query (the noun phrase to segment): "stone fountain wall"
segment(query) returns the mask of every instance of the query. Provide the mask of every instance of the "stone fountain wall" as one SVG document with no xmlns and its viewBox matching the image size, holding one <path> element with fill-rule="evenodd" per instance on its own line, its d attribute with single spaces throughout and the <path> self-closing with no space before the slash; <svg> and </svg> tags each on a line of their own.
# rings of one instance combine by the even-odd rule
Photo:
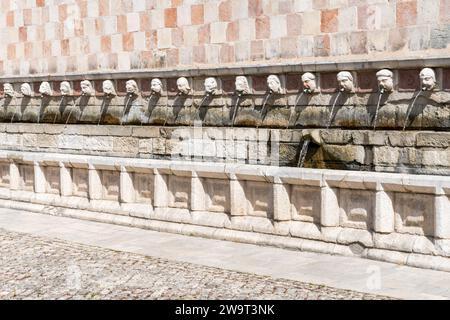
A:
<svg viewBox="0 0 450 320">
<path fill-rule="evenodd" d="M 175 156 L 188 160 L 252 163 L 268 165 L 297 166 L 302 142 L 308 139 L 312 140 L 304 163 L 304 167 L 425 174 L 448 174 L 450 166 L 449 132 L 445 132 L 450 126 L 450 76 L 449 59 L 430 59 L 423 61 L 416 60 L 349 63 L 339 66 L 352 71 L 356 92 L 339 94 L 336 75 L 339 70 L 335 64 L 296 65 L 249 67 L 245 69 L 205 69 L 186 72 L 139 72 L 90 75 L 89 79 L 94 90 L 91 96 L 81 95 L 80 81 L 86 79 L 80 75 L 61 77 L 5 78 L 16 90 L 14 97 L 3 96 L 0 100 L 1 139 L 0 144 L 3 149 L 71 153 L 102 154 L 106 156 L 120 156 L 159 159 L 171 159 Z M 378 68 L 390 67 L 394 74 L 394 91 L 381 94 L 378 116 L 375 123 L 377 103 L 380 94 L 375 74 Z M 405 68 L 420 63 L 424 66 L 432 66 L 436 74 L 437 87 L 431 91 L 420 91 L 419 68 Z M 304 93 L 300 77 L 304 71 L 315 71 L 318 88 L 313 94 Z M 266 79 L 271 72 L 281 79 L 282 93 L 269 95 Z M 235 86 L 236 75 L 246 75 L 251 91 L 239 98 Z M 214 94 L 205 97 L 204 79 L 211 76 L 216 79 L 218 87 Z M 181 75 L 186 76 L 192 90 L 186 95 L 180 95 L 176 83 Z M 101 84 L 110 78 L 118 93 L 113 96 L 105 96 Z M 136 80 L 139 92 L 131 97 L 126 92 L 126 81 L 131 78 Z M 41 96 L 38 91 L 42 81 L 49 81 L 52 91 L 52 96 Z M 20 85 L 25 81 L 32 83 L 32 97 L 24 97 L 20 92 Z M 151 93 L 150 82 L 156 77 L 162 80 L 161 94 Z M 62 80 L 69 81 L 74 94 L 61 96 L 60 85 Z M 261 114 L 265 100 L 267 113 Z M 233 125 L 232 116 L 235 110 L 237 115 Z M 195 149 L 188 146 L 200 143 Z"/>
<path fill-rule="evenodd" d="M 450 271 L 450 178 L 446 176 L 426 176 L 331 170 L 319 170 L 209 162 L 192 162 L 65 154 L 45 152 L 0 151 L 0 206 L 45 213 L 196 236 L 274 246 L 292 249 L 375 259 L 419 267 Z"/>
</svg>

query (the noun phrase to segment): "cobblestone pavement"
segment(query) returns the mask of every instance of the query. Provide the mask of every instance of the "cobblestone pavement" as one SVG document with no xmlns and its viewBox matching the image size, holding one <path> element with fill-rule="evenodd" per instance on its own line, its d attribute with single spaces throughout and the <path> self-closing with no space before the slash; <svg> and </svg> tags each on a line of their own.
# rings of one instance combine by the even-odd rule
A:
<svg viewBox="0 0 450 320">
<path fill-rule="evenodd" d="M 69 242 L 8 231 L 0 229 L 0 299 L 390 299 L 385 297 L 294 281 L 280 279 L 172 261 L 129 253 L 116 251 Z"/>
</svg>

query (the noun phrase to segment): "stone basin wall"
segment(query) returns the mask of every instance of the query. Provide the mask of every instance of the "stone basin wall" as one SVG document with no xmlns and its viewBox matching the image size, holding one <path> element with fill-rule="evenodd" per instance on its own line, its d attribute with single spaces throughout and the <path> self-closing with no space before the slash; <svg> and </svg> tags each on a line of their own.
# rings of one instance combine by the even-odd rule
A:
<svg viewBox="0 0 450 320">
<path fill-rule="evenodd" d="M 0 151 L 0 206 L 143 228 L 159 231 L 293 249 L 374 259 L 419 267 L 450 271 L 450 177 L 435 176 L 296 168 L 210 162 L 192 162 L 65 154 L 45 152 Z"/>
<path fill-rule="evenodd" d="M 304 141 L 308 139 L 312 141 L 309 146 L 304 167 L 369 171 L 445 175 L 450 175 L 450 132 L 419 131 L 357 130 L 327 129 L 289 129 L 196 127 L 129 126 L 63 125 L 5 123 L 0 125 L 0 149 L 7 150 L 53 153 L 153 159 L 194 161 L 270 165 L 275 166 L 297 166 L 300 152 Z"/>
</svg>

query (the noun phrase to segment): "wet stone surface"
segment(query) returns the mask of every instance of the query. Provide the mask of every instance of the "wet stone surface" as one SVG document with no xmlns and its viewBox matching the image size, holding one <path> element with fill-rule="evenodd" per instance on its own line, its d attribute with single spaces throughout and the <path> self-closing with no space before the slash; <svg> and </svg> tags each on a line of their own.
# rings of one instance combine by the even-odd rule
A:
<svg viewBox="0 0 450 320">
<path fill-rule="evenodd" d="M 0 228 L 0 299 L 390 299 L 385 297 L 305 283 L 231 271 L 122 252 L 41 237 L 6 231 Z"/>
</svg>

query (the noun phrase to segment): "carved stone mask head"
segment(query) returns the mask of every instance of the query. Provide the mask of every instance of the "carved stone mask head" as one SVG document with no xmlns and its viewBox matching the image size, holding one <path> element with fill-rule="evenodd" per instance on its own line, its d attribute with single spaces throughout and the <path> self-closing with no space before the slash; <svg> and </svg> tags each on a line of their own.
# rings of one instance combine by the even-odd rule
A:
<svg viewBox="0 0 450 320">
<path fill-rule="evenodd" d="M 420 74 L 421 84 L 422 90 L 426 91 L 433 90 L 436 86 L 436 78 L 434 70 L 430 68 L 425 68 L 421 70 Z"/>
<path fill-rule="evenodd" d="M 5 96 L 10 97 L 14 97 L 15 94 L 14 89 L 12 85 L 13 84 L 7 83 L 6 82 L 3 86 Z"/>
<path fill-rule="evenodd" d="M 104 80 L 102 84 L 102 89 L 104 94 L 110 96 L 110 95 L 115 96 L 116 94 L 116 93 L 113 82 L 110 80 Z"/>
<path fill-rule="evenodd" d="M 218 85 L 216 79 L 212 77 L 208 77 L 210 78 L 206 78 L 204 83 L 205 91 L 208 94 L 214 94 L 216 91 L 218 87 Z"/>
<path fill-rule="evenodd" d="M 269 75 L 267 79 L 267 83 L 271 93 L 282 93 L 281 81 L 280 80 L 278 76 L 274 75 Z"/>
<path fill-rule="evenodd" d="M 337 80 L 339 85 L 339 89 L 341 92 L 345 92 L 349 93 L 354 91 L 354 88 L 353 77 L 350 72 L 346 71 L 342 71 L 337 74 Z"/>
<path fill-rule="evenodd" d="M 83 95 L 85 95 L 90 96 L 94 94 L 94 90 L 90 81 L 86 80 L 83 80 L 80 85 L 81 87 L 82 96 Z"/>
<path fill-rule="evenodd" d="M 236 90 L 238 93 L 239 94 L 246 94 L 250 93 L 250 89 L 248 81 L 246 77 L 244 76 L 238 76 L 236 77 L 235 86 Z"/>
<path fill-rule="evenodd" d="M 303 85 L 305 94 L 306 93 L 311 93 L 315 92 L 317 88 L 316 81 L 314 74 L 307 72 L 308 73 L 304 73 L 301 78 Z"/>
<path fill-rule="evenodd" d="M 151 80 L 151 91 L 154 93 L 160 94 L 162 91 L 162 83 L 160 79 L 156 78 L 155 78 Z"/>
<path fill-rule="evenodd" d="M 183 77 L 181 77 L 177 79 L 177 88 L 179 92 L 180 93 L 184 94 L 188 94 L 189 93 L 191 89 L 188 82 L 187 78 Z"/>
<path fill-rule="evenodd" d="M 65 96 L 72 95 L 72 90 L 69 82 L 67 81 L 62 81 L 60 85 L 60 92 L 62 96 Z"/>
<path fill-rule="evenodd" d="M 28 83 L 23 83 L 20 88 L 22 95 L 26 97 L 30 97 L 32 96 L 32 92 L 31 85 Z"/>
<path fill-rule="evenodd" d="M 128 94 L 138 94 L 138 86 L 135 80 L 128 80 L 126 83 L 126 90 Z"/>
<path fill-rule="evenodd" d="M 52 90 L 49 82 L 42 82 L 39 88 L 39 92 L 41 95 L 52 96 Z"/>
<path fill-rule="evenodd" d="M 379 87 L 381 92 L 392 92 L 394 88 L 393 78 L 393 74 L 390 70 L 386 69 L 382 69 L 376 73 L 378 84 Z"/>
</svg>

